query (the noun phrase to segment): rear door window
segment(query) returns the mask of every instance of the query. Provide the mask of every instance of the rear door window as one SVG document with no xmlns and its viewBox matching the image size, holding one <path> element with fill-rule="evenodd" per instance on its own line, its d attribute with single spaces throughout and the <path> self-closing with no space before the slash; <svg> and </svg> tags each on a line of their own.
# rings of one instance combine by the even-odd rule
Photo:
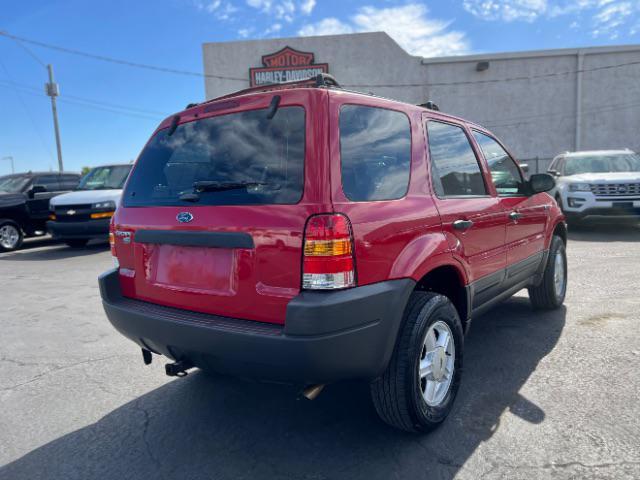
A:
<svg viewBox="0 0 640 480">
<path fill-rule="evenodd" d="M 33 185 L 40 185 L 45 187 L 47 191 L 52 192 L 61 191 L 60 183 L 58 175 L 44 175 L 36 178 Z"/>
<path fill-rule="evenodd" d="M 62 175 L 61 178 L 61 187 L 65 190 L 71 190 L 75 189 L 78 185 L 79 181 L 79 176 L 75 175 Z"/>
<path fill-rule="evenodd" d="M 435 191 L 439 197 L 486 196 L 487 192 L 481 169 L 473 149 L 465 132 L 461 127 L 454 125 L 430 120 L 427 124 L 430 157 L 433 173 L 433 182 Z"/>
<path fill-rule="evenodd" d="M 342 182 L 343 190 L 347 198 L 352 201 L 367 201 L 399 199 L 405 195 L 409 186 L 411 151 L 411 131 L 408 117 L 403 113 L 387 109 L 356 105 L 344 105 L 341 109 L 339 122 Z"/>
<path fill-rule="evenodd" d="M 196 196 L 195 205 L 291 204 L 295 204 L 301 199 L 303 190 L 305 143 L 305 113 L 302 107 L 292 106 L 279 108 L 273 118 L 267 118 L 267 109 L 240 112 L 208 118 L 179 125 L 172 135 L 168 135 L 169 129 L 163 129 L 154 136 L 142 153 L 131 175 L 124 198 L 124 206 L 157 206 L 183 205 L 189 203 L 185 198 Z"/>
</svg>

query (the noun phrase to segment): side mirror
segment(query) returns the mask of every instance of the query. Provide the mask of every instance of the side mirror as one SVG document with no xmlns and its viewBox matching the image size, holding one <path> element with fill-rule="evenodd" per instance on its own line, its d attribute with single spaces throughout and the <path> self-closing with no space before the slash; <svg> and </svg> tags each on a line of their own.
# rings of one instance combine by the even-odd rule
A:
<svg viewBox="0 0 640 480">
<path fill-rule="evenodd" d="M 550 169 L 546 171 L 548 172 L 547 173 L 555 177 L 555 176 L 559 176 L 559 172 L 555 170 L 551 169 Z"/>
<path fill-rule="evenodd" d="M 525 163 L 524 163 L 519 164 L 519 165 L 521 169 L 524 173 L 528 173 L 529 171 L 529 165 Z"/>
<path fill-rule="evenodd" d="M 41 193 L 47 192 L 47 188 L 43 185 L 35 185 L 30 189 L 29 194 L 29 198 L 34 198 L 36 194 Z"/>
<path fill-rule="evenodd" d="M 534 174 L 530 176 L 529 183 L 529 189 L 532 195 L 533 194 L 550 191 L 555 187 L 555 180 L 553 176 L 549 174 L 541 174 Z"/>
</svg>

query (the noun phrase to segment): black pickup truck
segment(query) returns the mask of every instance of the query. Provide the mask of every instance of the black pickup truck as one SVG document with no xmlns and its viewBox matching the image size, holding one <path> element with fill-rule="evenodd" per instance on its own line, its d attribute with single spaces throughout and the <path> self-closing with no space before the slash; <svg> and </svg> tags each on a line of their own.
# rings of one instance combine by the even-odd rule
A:
<svg viewBox="0 0 640 480">
<path fill-rule="evenodd" d="M 45 224 L 49 215 L 49 200 L 55 196 L 73 190 L 77 185 L 80 179 L 80 175 L 76 173 L 38 172 L 30 172 L 0 176 L 0 251 L 11 251 L 19 248 L 24 238 L 44 234 L 46 230 Z"/>
</svg>

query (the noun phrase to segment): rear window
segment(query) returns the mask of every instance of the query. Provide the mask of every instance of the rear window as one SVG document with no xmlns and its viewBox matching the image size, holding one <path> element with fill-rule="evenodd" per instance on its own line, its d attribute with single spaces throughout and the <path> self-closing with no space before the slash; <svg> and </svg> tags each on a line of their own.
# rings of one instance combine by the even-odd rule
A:
<svg viewBox="0 0 640 480">
<path fill-rule="evenodd" d="M 124 206 L 164 206 L 192 204 L 201 205 L 288 204 L 295 204 L 301 199 L 303 189 L 305 129 L 305 115 L 303 107 L 280 107 L 272 119 L 267 118 L 267 109 L 240 112 L 208 118 L 179 125 L 172 135 L 167 136 L 169 129 L 163 129 L 154 136 L 142 153 L 128 183 L 124 199 Z M 210 188 L 195 188 L 207 182 Z M 193 203 L 183 200 L 190 195 Z"/>
<path fill-rule="evenodd" d="M 407 192 L 410 174 L 411 140 L 410 126 L 408 117 L 400 112 L 379 108 L 354 105 L 344 105 L 340 113 L 340 138 L 342 183 L 344 193 L 349 200 L 358 201 L 390 200 L 402 198 Z"/>
</svg>

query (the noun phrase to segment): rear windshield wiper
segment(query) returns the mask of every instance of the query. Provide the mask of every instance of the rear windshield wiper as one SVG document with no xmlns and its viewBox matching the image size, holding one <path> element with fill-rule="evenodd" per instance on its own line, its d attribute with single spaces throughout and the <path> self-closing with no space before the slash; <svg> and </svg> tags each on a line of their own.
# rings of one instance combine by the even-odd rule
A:
<svg viewBox="0 0 640 480">
<path fill-rule="evenodd" d="M 250 187 L 255 187 L 264 185 L 268 185 L 263 182 L 229 182 L 207 181 L 198 181 L 193 183 L 193 187 L 195 192 L 208 192 L 239 189 Z"/>
<path fill-rule="evenodd" d="M 267 184 L 263 182 L 228 182 L 206 181 L 198 181 L 193 184 L 194 191 L 189 193 L 184 193 L 179 196 L 179 199 L 183 201 L 198 202 L 200 199 L 199 193 L 240 189 L 245 188 L 262 186 Z"/>
</svg>

